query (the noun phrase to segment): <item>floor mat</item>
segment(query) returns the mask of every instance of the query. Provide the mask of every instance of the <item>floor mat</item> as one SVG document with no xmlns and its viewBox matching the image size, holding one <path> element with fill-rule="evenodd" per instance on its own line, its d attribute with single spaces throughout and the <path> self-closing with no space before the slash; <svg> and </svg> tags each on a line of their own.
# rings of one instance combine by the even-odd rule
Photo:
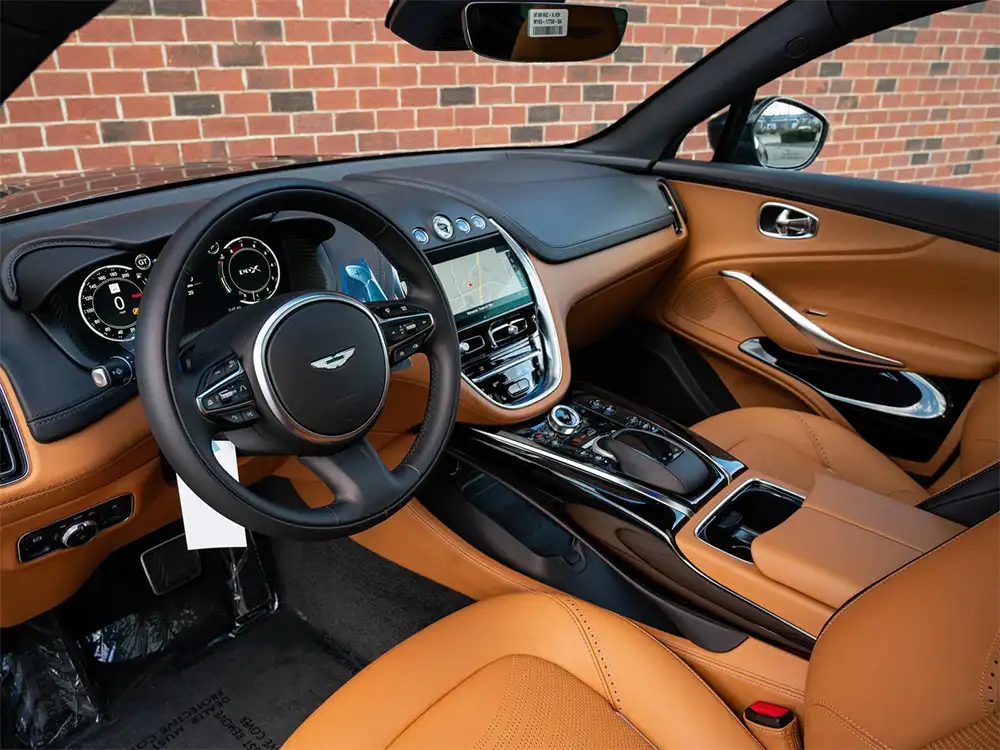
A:
<svg viewBox="0 0 1000 750">
<path fill-rule="evenodd" d="M 131 689 L 111 711 L 116 720 L 75 742 L 75 748 L 241 748 L 252 750 L 269 750 L 280 747 L 289 736 L 321 703 L 354 674 L 341 656 L 327 647 L 310 627 L 293 615 L 281 612 L 254 625 L 234 639 L 218 643 L 193 662 L 180 667 L 154 671 L 142 684 Z"/>
</svg>

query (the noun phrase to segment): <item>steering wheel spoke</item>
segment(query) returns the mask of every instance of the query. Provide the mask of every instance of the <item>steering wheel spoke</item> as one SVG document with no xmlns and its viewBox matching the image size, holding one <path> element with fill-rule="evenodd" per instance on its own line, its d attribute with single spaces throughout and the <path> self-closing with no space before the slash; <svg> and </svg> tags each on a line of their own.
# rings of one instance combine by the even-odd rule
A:
<svg viewBox="0 0 1000 750">
<path fill-rule="evenodd" d="M 188 378 L 197 380 L 195 404 L 200 414 L 215 424 L 227 429 L 237 429 L 251 425 L 260 418 L 250 381 L 240 359 L 231 351 L 215 357 L 208 365 L 187 373 Z"/>
<path fill-rule="evenodd" d="M 404 464 L 392 472 L 385 465 L 378 452 L 368 440 L 364 439 L 339 453 L 318 457 L 304 456 L 299 458 L 334 494 L 334 503 L 332 507 L 340 524 L 349 523 L 387 511 L 392 504 L 398 501 L 400 493 L 413 482 L 417 472 L 414 467 Z"/>
<path fill-rule="evenodd" d="M 408 302 L 398 302 L 387 302 L 367 303 L 366 307 L 374 314 L 379 321 L 388 352 L 390 365 L 395 366 L 422 350 L 435 328 L 434 316 L 426 309 Z"/>
</svg>

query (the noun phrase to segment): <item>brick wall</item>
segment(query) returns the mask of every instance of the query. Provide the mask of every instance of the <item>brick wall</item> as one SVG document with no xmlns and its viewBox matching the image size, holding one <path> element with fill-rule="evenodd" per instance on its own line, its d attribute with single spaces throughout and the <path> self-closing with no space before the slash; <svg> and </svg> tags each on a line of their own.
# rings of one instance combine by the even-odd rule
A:
<svg viewBox="0 0 1000 750">
<path fill-rule="evenodd" d="M 585 64 L 525 66 L 480 60 L 469 53 L 425 53 L 395 40 L 382 23 L 391 0 L 122 0 L 75 34 L 0 109 L 0 175 L 12 183 L 21 175 L 75 172 L 106 167 L 204 161 L 229 157 L 306 154 L 334 155 L 575 141 L 612 122 L 710 50 L 777 5 L 779 0 L 650 0 L 628 3 L 632 18 L 624 45 L 613 58 Z M 893 180 L 1000 189 L 1000 0 L 991 1 L 877 34 L 803 67 L 770 86 L 766 93 L 784 93 L 810 103 L 828 115 L 834 128 L 822 156 L 810 169 Z M 700 126 L 685 140 L 682 155 L 707 158 L 707 141 Z"/>
</svg>

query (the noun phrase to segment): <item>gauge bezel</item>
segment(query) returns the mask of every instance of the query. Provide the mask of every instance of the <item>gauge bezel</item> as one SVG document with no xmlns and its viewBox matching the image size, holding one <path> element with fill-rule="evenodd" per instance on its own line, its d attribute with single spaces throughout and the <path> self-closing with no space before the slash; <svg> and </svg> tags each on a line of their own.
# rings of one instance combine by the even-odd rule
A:
<svg viewBox="0 0 1000 750">
<path fill-rule="evenodd" d="M 124 331 L 130 331 L 127 336 L 119 337 L 109 336 L 96 328 L 84 310 L 83 299 L 86 288 L 94 276 L 109 269 L 121 269 L 128 273 L 127 277 L 122 276 L 117 278 L 122 278 L 135 284 L 144 294 L 147 272 L 137 269 L 125 264 L 116 263 L 102 265 L 87 273 L 80 285 L 77 294 L 78 311 L 81 319 L 89 330 L 102 339 L 115 343 L 120 343 L 134 339 L 139 318 L 138 314 L 134 323 L 127 328 L 109 326 L 115 330 Z M 105 326 L 110 325 L 98 316 L 95 306 L 94 315 Z"/>
<path fill-rule="evenodd" d="M 282 269 L 277 254 L 269 244 L 260 238 L 249 235 L 242 235 L 231 239 L 224 244 L 217 253 L 216 270 L 216 275 L 220 282 L 224 291 L 243 305 L 251 305 L 271 298 L 277 293 L 280 286 Z M 227 279 L 229 262 L 235 255 L 226 257 L 226 253 L 233 244 L 240 242 L 252 241 L 261 247 L 249 247 L 264 256 L 266 261 L 272 262 L 276 271 L 273 280 L 269 280 L 262 289 L 266 290 L 273 285 L 273 289 L 265 296 L 261 296 L 255 300 L 244 299 L 244 295 L 257 294 L 241 290 L 233 281 L 231 277 Z M 265 256 L 270 255 L 270 260 Z"/>
</svg>

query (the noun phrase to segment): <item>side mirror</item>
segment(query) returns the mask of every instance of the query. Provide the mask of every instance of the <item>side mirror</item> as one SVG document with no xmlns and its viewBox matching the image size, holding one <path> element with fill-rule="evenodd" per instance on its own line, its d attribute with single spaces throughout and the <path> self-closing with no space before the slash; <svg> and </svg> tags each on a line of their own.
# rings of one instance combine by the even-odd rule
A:
<svg viewBox="0 0 1000 750">
<path fill-rule="evenodd" d="M 525 62 L 566 62 L 591 60 L 610 55 L 617 50 L 623 40 L 629 13 L 623 8 L 571 4 L 500 2 L 471 2 L 463 10 L 463 28 L 468 48 L 481 56 L 504 61 Z"/>
<path fill-rule="evenodd" d="M 754 103 L 733 157 L 733 162 L 767 167 L 775 169 L 796 170 L 806 168 L 817 158 L 829 133 L 829 123 L 822 114 L 805 104 L 783 97 L 768 97 Z M 708 136 L 713 149 L 717 148 L 719 139 L 726 120 L 727 112 L 712 119 L 708 124 Z"/>
</svg>

